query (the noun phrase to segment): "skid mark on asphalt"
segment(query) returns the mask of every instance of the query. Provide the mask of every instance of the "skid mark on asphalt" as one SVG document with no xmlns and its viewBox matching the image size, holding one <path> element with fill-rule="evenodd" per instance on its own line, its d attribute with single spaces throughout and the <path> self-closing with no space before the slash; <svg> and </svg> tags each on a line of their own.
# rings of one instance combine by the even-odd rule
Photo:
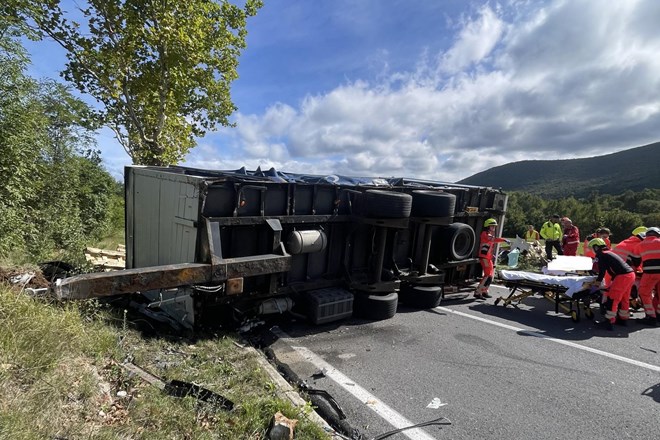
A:
<svg viewBox="0 0 660 440">
<path fill-rule="evenodd" d="M 588 352 L 599 355 L 630 364 L 656 372 L 660 372 L 660 366 L 650 364 L 621 356 L 568 341 L 552 337 L 533 331 L 515 327 L 507 324 L 501 323 L 477 316 L 440 306 L 434 309 L 479 321 L 513 331 L 517 333 L 535 337 Z"/>
<path fill-rule="evenodd" d="M 292 346 L 289 344 L 293 350 L 297 352 L 306 360 L 325 373 L 326 377 L 330 378 L 345 390 L 363 403 L 396 429 L 404 428 L 415 424 L 404 417 L 354 381 L 331 365 L 306 347 L 298 346 Z M 435 440 L 435 436 L 434 438 L 418 428 L 408 430 L 400 433 L 413 440 Z M 290 340 L 289 336 L 280 330 L 271 330 L 283 340 Z"/>
</svg>

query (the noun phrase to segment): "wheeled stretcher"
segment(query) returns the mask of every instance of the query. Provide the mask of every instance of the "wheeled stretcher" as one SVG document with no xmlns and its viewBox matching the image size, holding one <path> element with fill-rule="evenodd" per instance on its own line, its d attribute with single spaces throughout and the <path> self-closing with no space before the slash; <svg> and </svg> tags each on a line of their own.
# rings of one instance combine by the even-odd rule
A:
<svg viewBox="0 0 660 440">
<path fill-rule="evenodd" d="M 555 313 L 559 313 L 560 309 L 570 315 L 574 322 L 579 322 L 582 309 L 587 318 L 593 318 L 592 303 L 599 303 L 601 296 L 601 291 L 591 289 L 591 283 L 597 278 L 593 276 L 566 276 L 550 275 L 520 271 L 500 270 L 499 275 L 500 279 L 509 290 L 509 295 L 505 297 L 498 297 L 495 301 L 495 305 L 501 303 L 505 306 L 510 305 L 517 307 L 524 299 L 537 293 L 555 304 Z"/>
</svg>

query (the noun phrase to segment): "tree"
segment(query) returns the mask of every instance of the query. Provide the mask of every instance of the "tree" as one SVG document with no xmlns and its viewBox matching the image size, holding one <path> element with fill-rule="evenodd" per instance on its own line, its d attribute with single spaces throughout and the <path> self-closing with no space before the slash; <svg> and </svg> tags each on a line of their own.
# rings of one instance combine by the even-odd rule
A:
<svg viewBox="0 0 660 440">
<path fill-rule="evenodd" d="M 35 81 L 23 74 L 29 60 L 23 48 L 12 36 L 13 31 L 3 26 L 0 40 L 0 255 L 7 255 L 12 249 L 19 248 L 23 240 L 23 236 L 29 228 L 25 221 L 27 214 L 25 207 L 37 192 L 37 183 L 35 179 L 39 172 L 38 164 L 34 159 L 39 156 L 40 147 L 47 137 L 41 129 L 47 120 L 40 111 L 40 105 L 36 96 L 38 87 Z"/>
<path fill-rule="evenodd" d="M 89 107 L 71 94 L 66 87 L 53 81 L 36 81 L 24 73 L 30 60 L 18 40 L 18 30 L 12 25 L 8 25 L 0 16 L 0 259 L 38 261 L 53 257 L 55 253 L 69 256 L 72 260 L 81 259 L 84 245 L 104 232 L 116 214 L 117 184 L 102 167 L 95 147 Z"/>
<path fill-rule="evenodd" d="M 246 46 L 246 17 L 253 16 L 262 5 L 261 0 L 246 0 L 243 9 L 225 0 L 88 0 L 86 6 L 78 10 L 83 19 L 79 22 L 66 17 L 59 0 L 12 0 L 14 15 L 24 19 L 43 35 L 50 37 L 66 49 L 68 62 L 62 75 L 79 90 L 94 97 L 102 106 L 97 115 L 112 130 L 135 164 L 165 165 L 178 163 L 195 144 L 195 138 L 203 136 L 218 125 L 230 126 L 229 116 L 237 109 L 230 98 L 230 85 L 237 77 L 238 56 Z"/>
<path fill-rule="evenodd" d="M 523 192 L 514 192 L 509 195 L 507 208 L 506 219 L 504 226 L 504 235 L 508 237 L 523 236 L 529 224 L 535 225 L 536 229 L 540 229 L 541 225 L 545 222 L 550 214 L 545 211 L 545 204 L 543 199 L 535 195 Z"/>
<path fill-rule="evenodd" d="M 604 213 L 604 224 L 608 226 L 612 233 L 612 242 L 618 242 L 629 237 L 633 229 L 643 224 L 640 215 L 624 210 L 614 209 Z"/>
</svg>

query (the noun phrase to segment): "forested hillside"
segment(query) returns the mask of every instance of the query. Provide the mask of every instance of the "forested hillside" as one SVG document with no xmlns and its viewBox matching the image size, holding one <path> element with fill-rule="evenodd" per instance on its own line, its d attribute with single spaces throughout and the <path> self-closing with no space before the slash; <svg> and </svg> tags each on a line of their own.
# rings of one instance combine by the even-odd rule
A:
<svg viewBox="0 0 660 440">
<path fill-rule="evenodd" d="M 522 236 L 528 223 L 539 229 L 549 216 L 556 213 L 560 215 L 569 217 L 580 229 L 582 238 L 595 231 L 598 227 L 605 226 L 611 229 L 613 233 L 612 240 L 615 244 L 629 236 L 634 228 L 641 225 L 650 226 L 660 226 L 660 189 L 648 190 L 634 191 L 629 190 L 617 196 L 607 195 L 594 195 L 585 199 L 577 199 L 573 197 L 550 199 L 523 192 L 514 192 L 510 193 L 504 229 L 504 235 L 508 237 Z"/>
<path fill-rule="evenodd" d="M 652 144 L 602 156 L 580 159 L 544 161 L 522 161 L 492 168 L 467 178 L 457 183 L 497 187 L 509 191 L 521 191 L 549 198 L 556 198 L 572 196 L 578 198 L 587 197 L 593 193 L 618 195 L 628 191 L 640 191 L 646 188 L 660 189 L 660 141 Z"/>
</svg>

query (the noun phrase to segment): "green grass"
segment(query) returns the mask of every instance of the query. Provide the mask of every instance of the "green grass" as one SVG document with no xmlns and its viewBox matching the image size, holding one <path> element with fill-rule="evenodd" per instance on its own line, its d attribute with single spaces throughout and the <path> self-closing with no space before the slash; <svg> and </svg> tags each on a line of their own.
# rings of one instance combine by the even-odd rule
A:
<svg viewBox="0 0 660 440">
<path fill-rule="evenodd" d="M 328 438 L 321 428 L 307 419 L 309 407 L 298 408 L 278 397 L 275 386 L 254 359 L 253 354 L 237 345 L 233 335 L 216 335 L 193 342 L 181 339 L 145 338 L 122 316 L 118 316 L 95 301 L 60 304 L 31 297 L 0 283 L 0 439 L 165 439 L 263 439 L 272 415 L 279 410 L 287 417 L 299 419 L 295 439 L 319 439 Z M 177 398 L 166 395 L 159 389 L 128 373 L 120 364 L 127 358 L 137 365 L 166 380 L 176 379 L 195 383 L 222 395 L 236 404 L 232 412 L 215 409 L 191 397 Z M 126 391 L 126 397 L 117 397 L 118 391 Z"/>
<path fill-rule="evenodd" d="M 123 228 L 114 232 L 95 243 L 90 247 L 94 247 L 104 249 L 116 250 L 118 245 L 125 245 L 125 234 Z"/>
</svg>

